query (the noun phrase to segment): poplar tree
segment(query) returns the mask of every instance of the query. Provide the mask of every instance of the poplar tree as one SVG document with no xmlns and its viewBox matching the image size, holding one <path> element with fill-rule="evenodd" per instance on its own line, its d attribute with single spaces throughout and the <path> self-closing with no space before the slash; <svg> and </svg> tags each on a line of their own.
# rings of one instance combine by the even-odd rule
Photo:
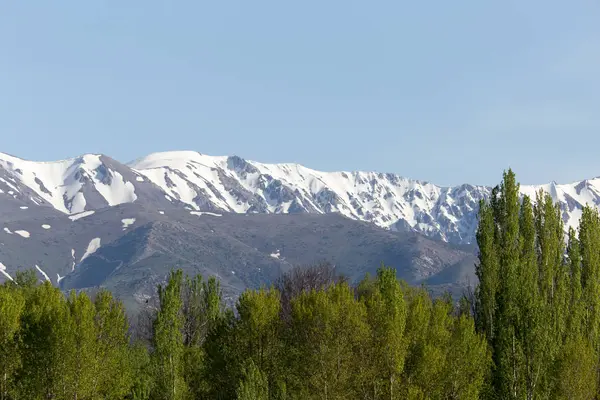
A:
<svg viewBox="0 0 600 400">
<path fill-rule="evenodd" d="M 478 262 L 476 265 L 476 274 L 479 280 L 479 284 L 476 289 L 476 293 L 475 318 L 478 329 L 485 334 L 490 344 L 494 343 L 496 332 L 498 328 L 496 319 L 497 319 L 498 308 L 497 297 L 500 286 L 499 271 L 499 260 L 497 252 L 496 233 L 496 222 L 493 207 L 483 201 L 480 201 L 479 224 L 477 230 L 476 237 L 479 249 Z M 498 196 L 494 191 L 493 196 Z"/>
<path fill-rule="evenodd" d="M 600 355 L 600 218 L 598 211 L 586 205 L 583 209 L 579 227 L 579 237 L 581 260 L 582 292 L 583 308 L 583 334 L 594 350 L 596 361 Z M 597 372 L 596 378 L 596 382 L 600 382 L 600 372 Z"/>
<path fill-rule="evenodd" d="M 519 283 L 518 295 L 515 301 L 515 314 L 514 325 L 515 339 L 522 350 L 523 360 L 523 391 L 527 399 L 532 399 L 547 391 L 547 385 L 548 371 L 552 361 L 552 356 L 549 352 L 549 347 L 552 336 L 549 325 L 551 308 L 546 304 L 540 285 L 541 273 L 538 267 L 538 257 L 536 249 L 536 230 L 534 210 L 530 197 L 525 196 L 522 202 L 520 214 L 520 259 L 517 278 Z"/>
<path fill-rule="evenodd" d="M 253 361 L 249 359 L 244 369 L 242 377 L 237 389 L 237 400 L 269 400 L 269 386 L 267 377 Z"/>
<path fill-rule="evenodd" d="M 193 277 L 186 277 L 183 283 L 182 290 L 183 338 L 184 348 L 184 378 L 192 397 L 199 398 L 206 396 L 210 389 L 205 377 L 207 373 L 205 346 L 205 342 L 210 332 L 218 325 L 224 314 L 222 296 L 222 291 L 219 282 L 214 276 L 205 281 L 201 275 Z"/>
<path fill-rule="evenodd" d="M 141 351 L 141 349 L 131 349 L 129 345 L 129 326 L 125 310 L 122 303 L 114 299 L 111 293 L 102 289 L 96 296 L 94 303 L 95 312 L 94 327 L 96 338 L 93 360 L 95 367 L 93 382 L 94 393 L 99 393 L 103 399 L 121 399 L 129 392 L 134 383 L 136 365 L 131 354 L 135 351 Z"/>
<path fill-rule="evenodd" d="M 76 294 L 72 291 L 69 298 L 68 305 L 70 313 L 70 318 L 68 318 L 68 330 L 65 332 L 66 336 L 66 352 L 62 355 L 67 364 L 63 372 L 61 379 L 66 383 L 65 394 L 65 398 L 78 399 L 84 399 L 92 397 L 96 392 L 93 383 L 95 376 L 95 363 L 96 331 L 94 322 L 95 310 L 93 305 L 88 296 L 84 293 Z"/>
<path fill-rule="evenodd" d="M 64 372 L 69 370 L 68 365 L 70 349 L 68 343 L 70 333 L 69 324 L 69 309 L 63 294 L 49 283 L 46 282 L 38 286 L 27 289 L 26 301 L 21 320 L 21 336 L 20 349 L 22 361 L 18 374 L 19 386 L 19 398 L 35 399 L 44 398 L 55 398 L 64 399 L 69 395 L 67 382 L 64 378 Z"/>
<path fill-rule="evenodd" d="M 500 188 L 498 200 L 494 210 L 495 219 L 498 229 L 499 276 L 502 277 L 497 295 L 498 309 L 498 329 L 493 344 L 496 367 L 494 377 L 497 394 L 504 398 L 517 398 L 524 397 L 523 377 L 524 359 L 522 344 L 518 339 L 516 323 L 518 316 L 517 302 L 520 290 L 519 273 L 520 251 L 520 242 L 519 221 L 520 215 L 519 186 L 515 179 L 514 173 L 510 170 L 505 172 Z"/>
<path fill-rule="evenodd" d="M 0 400 L 7 400 L 15 397 L 15 373 L 19 367 L 21 360 L 18 343 L 21 317 L 24 307 L 25 301 L 21 293 L 14 286 L 9 284 L 0 286 Z"/>
<path fill-rule="evenodd" d="M 584 310 L 584 306 L 582 288 L 582 273 L 580 245 L 575 231 L 572 227 L 569 229 L 567 253 L 568 261 L 568 265 L 570 272 L 571 295 L 568 321 L 568 333 L 571 338 L 576 338 L 582 336 L 582 329 Z"/>
<path fill-rule="evenodd" d="M 154 324 L 153 350 L 153 365 L 155 372 L 155 385 L 152 397 L 163 400 L 176 400 L 185 399 L 187 395 L 187 388 L 183 377 L 184 371 L 183 357 L 184 353 L 183 334 L 183 324 L 181 292 L 182 286 L 182 270 L 172 272 L 165 286 L 160 285 L 158 289 L 160 305 Z"/>
<path fill-rule="evenodd" d="M 491 355 L 484 337 L 476 333 L 473 319 L 463 314 L 455 320 L 448 346 L 447 360 L 443 374 L 444 380 L 443 398 L 450 400 L 478 400 L 483 391 L 486 380 L 489 376 L 491 363 Z"/>
<path fill-rule="evenodd" d="M 360 361 L 357 357 L 360 348 L 365 345 L 368 334 L 364 305 L 356 300 L 350 287 L 345 283 L 336 283 L 323 290 L 304 292 L 292 299 L 291 306 L 290 343 L 291 363 L 294 367 L 293 373 L 296 379 L 293 383 L 295 389 L 301 398 L 329 400 L 355 398 L 357 393 L 356 382 L 353 378 L 353 372 Z"/>
<path fill-rule="evenodd" d="M 597 380 L 598 360 L 593 346 L 584 337 L 569 337 L 561 350 L 557 365 L 555 386 L 553 392 L 553 398 L 563 400 L 586 400 L 596 398 L 598 384 Z"/>
<path fill-rule="evenodd" d="M 407 342 L 405 336 L 405 331 L 407 315 L 407 309 L 402 290 L 394 269 L 383 266 L 377 270 L 377 276 L 372 293 L 366 298 L 366 303 L 371 335 L 369 346 L 372 353 L 370 358 L 373 371 L 371 384 L 373 399 L 394 399 L 399 398 L 400 388 L 400 381 L 404 366 L 407 349 Z"/>
<path fill-rule="evenodd" d="M 275 388 L 279 380 L 283 379 L 280 360 L 283 356 L 280 342 L 282 326 L 280 318 L 281 312 L 280 293 L 274 289 L 267 290 L 263 288 L 257 291 L 249 290 L 244 292 L 237 301 L 237 309 L 239 317 L 235 327 L 236 337 L 236 355 L 239 359 L 240 367 L 250 362 L 263 374 L 271 387 Z"/>
<path fill-rule="evenodd" d="M 583 300 L 585 305 L 584 316 L 585 335 L 595 346 L 598 352 L 600 323 L 600 218 L 597 211 L 587 206 L 583 210 L 579 228 L 579 241 L 581 249 L 582 282 Z"/>
<path fill-rule="evenodd" d="M 428 332 L 432 305 L 432 300 L 428 293 L 422 288 L 412 288 L 407 291 L 407 296 L 409 305 L 405 331 L 408 352 L 405 362 L 403 381 L 403 398 L 414 399 L 423 398 L 424 392 L 421 383 L 421 373 Z"/>
<path fill-rule="evenodd" d="M 451 331 L 453 320 L 451 315 L 452 309 L 451 303 L 446 299 L 436 299 L 431 310 L 427 332 L 422 350 L 420 363 L 417 372 L 418 379 L 425 398 L 440 398 L 444 397 L 445 382 L 448 370 L 448 353 L 451 336 Z"/>
</svg>

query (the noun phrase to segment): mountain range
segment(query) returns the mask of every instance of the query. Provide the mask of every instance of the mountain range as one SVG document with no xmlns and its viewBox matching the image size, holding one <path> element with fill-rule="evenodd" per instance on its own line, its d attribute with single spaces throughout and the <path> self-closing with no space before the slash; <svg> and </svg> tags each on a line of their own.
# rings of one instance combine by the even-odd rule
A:
<svg viewBox="0 0 600 400">
<path fill-rule="evenodd" d="M 267 164 L 246 160 L 237 156 L 214 157 L 194 152 L 165 152 L 153 154 L 125 164 L 103 155 L 91 154 L 55 162 L 35 162 L 0 153 L 0 248 L 0 279 L 11 279 L 17 269 L 36 268 L 41 278 L 67 289 L 111 288 L 132 304 L 143 301 L 172 267 L 180 267 L 189 272 L 218 275 L 231 300 L 245 288 L 268 284 L 292 266 L 327 261 L 334 263 L 340 272 L 355 280 L 376 269 L 381 262 L 396 266 L 401 277 L 414 284 L 425 283 L 433 287 L 454 289 L 474 280 L 473 269 L 475 249 L 474 242 L 479 200 L 490 197 L 491 187 L 467 184 L 445 187 L 388 173 L 364 172 L 321 172 L 296 164 Z M 600 205 L 600 178 L 566 184 L 550 184 L 521 187 L 521 193 L 533 196 L 540 188 L 549 193 L 562 207 L 565 227 L 576 226 L 584 204 Z"/>
</svg>

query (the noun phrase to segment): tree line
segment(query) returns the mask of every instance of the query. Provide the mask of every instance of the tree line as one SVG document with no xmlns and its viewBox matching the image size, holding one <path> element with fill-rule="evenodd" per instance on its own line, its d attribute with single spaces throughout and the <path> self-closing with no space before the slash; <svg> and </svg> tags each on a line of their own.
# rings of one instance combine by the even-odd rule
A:
<svg viewBox="0 0 600 400">
<path fill-rule="evenodd" d="M 484 335 L 492 354 L 492 366 L 488 397 L 502 399 L 597 399 L 600 375 L 600 218 L 597 210 L 588 206 L 583 208 L 578 229 L 569 228 L 566 236 L 560 207 L 554 203 L 550 195 L 541 191 L 533 199 L 527 196 L 519 197 L 519 186 L 511 170 L 504 174 L 502 183 L 493 190 L 490 201 L 481 204 L 477 237 L 479 249 L 479 261 L 476 268 L 479 284 L 470 302 L 478 331 Z"/>
<path fill-rule="evenodd" d="M 91 297 L 85 292 L 65 294 L 47 282 L 39 283 L 33 271 L 18 273 L 14 281 L 0 286 L 0 399 L 241 399 L 365 399 L 436 398 L 475 399 L 482 390 L 489 370 L 490 354 L 483 336 L 476 334 L 473 317 L 455 308 L 450 298 L 432 299 L 424 288 L 412 288 L 397 280 L 395 270 L 382 266 L 375 277 L 367 277 L 354 287 L 335 275 L 333 268 L 323 265 L 291 271 L 270 288 L 244 291 L 233 310 L 224 307 L 219 282 L 215 278 L 185 277 L 181 271 L 173 271 L 165 284 L 158 287 L 158 305 L 142 315 L 134 330 L 130 329 L 123 305 L 104 290 Z"/>
<path fill-rule="evenodd" d="M 539 193 L 535 200 L 520 196 L 514 173 L 508 171 L 489 199 L 481 203 L 477 239 L 480 257 L 475 269 L 481 284 L 457 302 L 448 295 L 434 299 L 424 287 L 412 287 L 396 278 L 396 270 L 382 265 L 375 274 L 353 285 L 335 273 L 335 269 L 327 264 L 291 270 L 271 286 L 243 292 L 233 308 L 225 308 L 218 280 L 171 271 L 165 284 L 158 286 L 156 304 L 150 303 L 135 321 L 129 321 L 122 304 L 108 292 L 64 294 L 47 282 L 38 282 L 34 271 L 19 272 L 13 281 L 0 286 L 0 400 L 43 399 L 140 399 L 155 400 L 230 399 L 248 400 L 295 399 L 593 399 L 598 397 L 600 344 L 600 218 L 594 208 L 584 207 L 578 232 L 572 229 L 565 239 L 561 211 L 548 194 Z"/>
</svg>

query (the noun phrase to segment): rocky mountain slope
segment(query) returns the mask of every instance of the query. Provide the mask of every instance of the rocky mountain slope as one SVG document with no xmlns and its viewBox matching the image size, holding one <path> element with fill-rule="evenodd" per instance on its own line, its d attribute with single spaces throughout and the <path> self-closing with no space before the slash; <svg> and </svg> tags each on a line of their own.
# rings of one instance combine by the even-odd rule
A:
<svg viewBox="0 0 600 400">
<path fill-rule="evenodd" d="M 373 273 L 382 262 L 396 267 L 400 277 L 414 284 L 432 282 L 432 289 L 445 287 L 458 292 L 464 284 L 475 281 L 472 275 L 474 255 L 471 251 L 410 232 L 393 232 L 365 222 L 352 220 L 337 214 L 249 214 L 198 212 L 174 207 L 159 211 L 128 203 L 89 212 L 68 216 L 49 207 L 39 207 L 35 213 L 20 209 L 19 205 L 0 202 L 1 208 L 12 208 L 11 217 L 3 220 L 4 231 L 0 233 L 0 281 L 13 278 L 18 269 L 35 268 L 40 280 L 48 280 L 66 290 L 105 287 L 117 294 L 131 310 L 154 294 L 155 286 L 163 280 L 171 268 L 180 268 L 189 274 L 215 275 L 221 281 L 227 298 L 232 301 L 246 288 L 270 284 L 284 272 L 295 266 L 328 261 L 352 281 L 360 280 L 366 272 Z M 461 272 L 448 278 L 435 278 L 447 270 Z"/>
<path fill-rule="evenodd" d="M 10 196 L 28 206 L 47 206 L 69 215 L 127 203 L 158 209 L 178 207 L 199 211 L 278 214 L 338 213 L 352 219 L 369 222 L 383 228 L 399 231 L 413 231 L 454 244 L 473 243 L 479 201 L 489 196 L 492 188 L 465 184 L 453 187 L 444 187 L 387 173 L 363 172 L 320 172 L 295 164 L 266 164 L 245 160 L 237 156 L 215 157 L 193 152 L 167 152 L 153 154 L 125 165 L 103 155 L 86 155 L 73 159 L 55 162 L 30 162 L 0 153 L 0 195 Z M 522 186 L 522 192 L 531 195 L 542 188 L 560 202 L 564 212 L 563 217 L 567 227 L 577 225 L 583 204 L 600 205 L 600 178 L 561 185 L 554 183 L 537 186 Z"/>
<path fill-rule="evenodd" d="M 114 291 L 132 308 L 149 297 L 171 268 L 183 268 L 187 273 L 219 276 L 229 300 L 233 300 L 244 288 L 267 285 L 293 266 L 328 261 L 335 264 L 340 273 L 355 281 L 372 272 L 383 262 L 396 268 L 400 277 L 413 284 L 426 284 L 434 290 L 448 289 L 457 293 L 467 284 L 474 283 L 475 249 L 473 245 L 479 200 L 489 196 L 491 188 L 471 185 L 443 187 L 394 175 L 369 172 L 320 172 L 295 164 L 263 164 L 236 157 L 213 157 L 191 152 L 155 153 L 126 165 L 103 155 L 88 155 L 56 162 L 31 162 L 0 153 L 0 282 L 12 278 L 18 269 L 35 268 L 40 279 L 48 280 L 66 290 L 105 287 Z M 584 203 L 600 205 L 600 178 L 570 184 L 523 187 L 522 192 L 532 195 L 542 187 L 562 204 L 566 226 L 576 225 Z"/>
</svg>

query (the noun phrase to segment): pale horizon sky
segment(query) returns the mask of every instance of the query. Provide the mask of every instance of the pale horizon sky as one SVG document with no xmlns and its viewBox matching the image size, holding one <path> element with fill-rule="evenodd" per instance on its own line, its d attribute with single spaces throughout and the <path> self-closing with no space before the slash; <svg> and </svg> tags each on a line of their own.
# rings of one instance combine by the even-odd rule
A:
<svg viewBox="0 0 600 400">
<path fill-rule="evenodd" d="M 600 176 L 600 7 L 598 0 L 540 0 L 489 2 L 470 0 L 417 2 L 340 0 L 295 2 L 267 1 L 97 1 L 33 1 L 0 4 L 0 150 L 29 160 L 54 160 L 90 153 L 104 153 L 124 163 L 156 151 L 192 150 L 211 155 L 235 155 L 262 162 L 294 162 L 319 170 L 369 170 L 389 172 L 442 185 L 467 183 L 493 185 L 500 181 L 502 170 L 512 166 L 522 183 L 568 182 Z"/>
</svg>

